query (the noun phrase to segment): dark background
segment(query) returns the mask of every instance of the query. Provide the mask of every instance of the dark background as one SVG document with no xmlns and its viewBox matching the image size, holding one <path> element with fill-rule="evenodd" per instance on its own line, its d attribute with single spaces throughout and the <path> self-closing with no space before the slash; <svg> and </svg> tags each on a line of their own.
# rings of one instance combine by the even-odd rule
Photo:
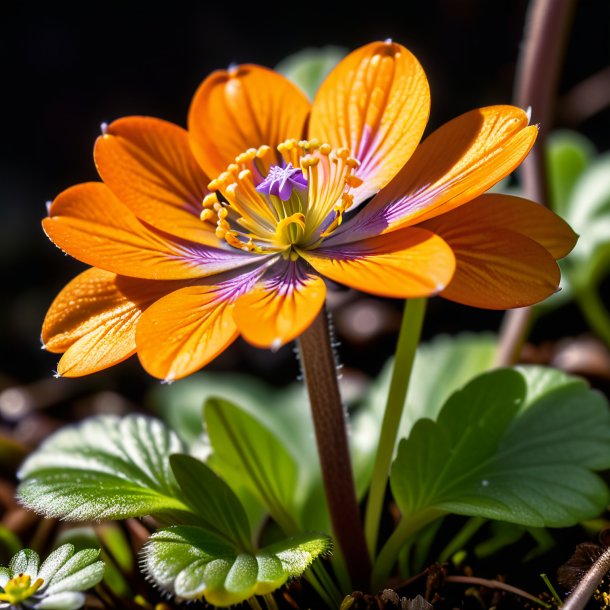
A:
<svg viewBox="0 0 610 610">
<path fill-rule="evenodd" d="M 82 3 L 71 9 L 55 3 L 44 9 L 31 4 L 2 2 L 0 24 L 0 64 L 2 71 L 2 103 L 0 183 L 0 264 L 2 299 L 0 306 L 0 388 L 50 377 L 58 356 L 39 350 L 39 334 L 44 312 L 57 292 L 85 266 L 65 256 L 45 238 L 39 223 L 45 214 L 45 202 L 73 183 L 97 179 L 92 159 L 92 146 L 101 122 L 132 114 L 153 115 L 184 125 L 190 98 L 200 81 L 211 71 L 234 62 L 253 62 L 272 67 L 287 55 L 308 46 L 341 45 L 351 49 L 375 39 L 392 38 L 412 49 L 427 71 L 433 93 L 430 129 L 470 108 L 511 101 L 514 75 L 527 9 L 527 1 L 457 0 L 402 1 L 400 7 L 378 0 L 360 4 L 349 2 L 234 3 L 226 0 L 217 2 L 164 2 L 162 10 L 144 2 Z M 579 0 L 574 18 L 560 89 L 561 96 L 583 80 L 610 64 L 610 4 L 605 0 Z M 384 301 L 378 306 L 386 321 L 377 336 L 359 341 L 339 322 L 338 329 L 345 346 L 340 356 L 346 364 L 376 372 L 390 352 L 401 303 Z M 237 343 L 212 365 L 216 368 L 248 370 L 280 382 L 292 381 L 297 370 L 289 347 L 274 355 Z M 426 335 L 472 329 L 497 329 L 502 314 L 469 309 L 434 298 L 426 324 Z M 111 385 L 136 389 L 152 382 L 133 360 L 83 382 L 95 388 Z M 575 309 L 562 310 L 548 317 L 533 333 L 536 341 L 582 332 L 586 327 Z M 575 125 L 603 150 L 610 150 L 610 112 L 609 108 Z M 352 304 L 360 297 L 347 295 Z"/>
</svg>

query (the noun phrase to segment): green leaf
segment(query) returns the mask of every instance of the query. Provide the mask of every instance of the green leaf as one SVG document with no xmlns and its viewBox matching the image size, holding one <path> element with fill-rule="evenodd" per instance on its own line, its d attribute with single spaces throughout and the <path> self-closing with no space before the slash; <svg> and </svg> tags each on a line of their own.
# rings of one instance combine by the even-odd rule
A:
<svg viewBox="0 0 610 610">
<path fill-rule="evenodd" d="M 345 48 L 333 46 L 327 46 L 322 48 L 307 48 L 287 57 L 276 66 L 275 70 L 285 76 L 301 88 L 312 101 L 323 80 L 347 53 Z"/>
<path fill-rule="evenodd" d="M 162 589 L 185 599 L 204 599 L 209 603 L 219 607 L 224 607 L 240 603 L 256 595 L 265 595 L 280 587 L 290 578 L 300 576 L 316 558 L 330 551 L 330 540 L 324 536 L 303 534 L 258 551 L 254 554 L 241 552 L 230 544 L 206 530 L 192 526 L 174 526 L 153 534 L 143 549 L 144 569 Z"/>
<path fill-rule="evenodd" d="M 78 520 L 120 519 L 130 517 L 186 510 L 169 465 L 169 454 L 183 451 L 184 447 L 175 434 L 168 430 L 160 421 L 137 415 L 124 417 L 102 416 L 92 418 L 78 425 L 62 429 L 51 437 L 25 461 L 19 473 L 22 482 L 18 489 L 19 498 L 29 508 L 47 516 Z"/>
<path fill-rule="evenodd" d="M 175 454 L 170 457 L 170 463 L 175 476 L 191 509 L 202 518 L 208 528 L 246 550 L 251 548 L 250 538 L 251 534 L 246 513 L 240 501 L 228 485 L 204 463 L 188 455 Z"/>
<path fill-rule="evenodd" d="M 391 475 L 392 490 L 406 522 L 420 518 L 424 514 L 454 513 L 495 519 L 535 527 L 559 527 L 572 525 L 600 513 L 610 498 L 607 486 L 594 471 L 610 467 L 610 412 L 602 396 L 561 373 L 556 375 L 539 370 L 528 374 L 515 370 L 499 370 L 480 376 L 450 398 L 441 411 L 436 422 L 424 418 L 415 424 L 408 439 L 401 442 Z M 546 373 L 548 391 L 541 385 Z"/>
<path fill-rule="evenodd" d="M 577 132 L 566 130 L 559 130 L 550 134 L 545 147 L 547 175 L 549 182 L 549 194 L 553 210 L 562 217 L 566 217 L 569 205 L 576 182 L 586 168 L 595 153 L 594 147 L 588 139 Z"/>
<path fill-rule="evenodd" d="M 219 399 L 209 399 L 205 407 L 205 418 L 207 430 L 214 453 L 212 463 L 226 480 L 246 486 L 268 510 L 274 518 L 285 530 L 292 531 L 296 529 L 294 520 L 291 516 L 294 510 L 297 492 L 298 474 L 296 463 L 292 456 L 274 434 L 256 419 L 232 403 Z"/>
</svg>

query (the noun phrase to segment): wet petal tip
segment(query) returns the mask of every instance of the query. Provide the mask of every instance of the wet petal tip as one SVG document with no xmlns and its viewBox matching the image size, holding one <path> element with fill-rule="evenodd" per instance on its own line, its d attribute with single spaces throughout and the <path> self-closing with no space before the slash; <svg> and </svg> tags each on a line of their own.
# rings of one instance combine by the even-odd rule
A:
<svg viewBox="0 0 610 610">
<path fill-rule="evenodd" d="M 108 131 L 108 128 L 109 126 L 107 122 L 102 122 L 100 125 L 100 131 L 102 136 L 106 136 Z"/>
</svg>

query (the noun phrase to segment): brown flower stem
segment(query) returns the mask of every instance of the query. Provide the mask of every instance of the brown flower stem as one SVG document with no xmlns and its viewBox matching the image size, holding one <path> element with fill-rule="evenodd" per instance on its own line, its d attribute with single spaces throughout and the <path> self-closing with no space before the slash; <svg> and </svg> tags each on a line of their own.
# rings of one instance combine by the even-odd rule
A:
<svg viewBox="0 0 610 610">
<path fill-rule="evenodd" d="M 318 314 L 312 325 L 299 337 L 298 344 L 303 374 L 310 401 L 323 480 L 334 536 L 346 563 L 353 587 L 366 590 L 371 567 L 363 532 L 357 500 L 348 444 L 346 415 L 340 396 L 336 371 L 336 364 L 330 337 L 326 308 Z"/>
<path fill-rule="evenodd" d="M 445 583 L 459 583 L 485 587 L 487 588 L 505 591 L 529 600 L 545 608 L 551 608 L 551 605 L 530 594 L 525 591 L 497 580 L 490 580 L 476 577 L 460 576 L 447 576 L 444 580 Z M 565 610 L 566 606 L 564 605 L 561 610 Z"/>
<path fill-rule="evenodd" d="M 589 600 L 592 596 L 604 577 L 610 570 L 610 547 L 607 547 L 601 555 L 586 573 L 565 601 L 561 608 L 563 610 L 581 610 L 585 608 Z"/>
<path fill-rule="evenodd" d="M 535 146 L 520 167 L 524 196 L 548 206 L 548 190 L 545 167 L 545 139 L 554 115 L 554 104 L 569 26 L 575 4 L 575 0 L 532 0 L 528 13 L 524 40 L 517 68 L 515 95 L 515 103 L 522 108 L 531 107 L 531 121 L 540 125 L 540 132 Z M 509 365 L 517 360 L 529 329 L 531 318 L 531 307 L 508 311 L 500 332 L 500 340 L 496 361 L 496 365 Z"/>
</svg>

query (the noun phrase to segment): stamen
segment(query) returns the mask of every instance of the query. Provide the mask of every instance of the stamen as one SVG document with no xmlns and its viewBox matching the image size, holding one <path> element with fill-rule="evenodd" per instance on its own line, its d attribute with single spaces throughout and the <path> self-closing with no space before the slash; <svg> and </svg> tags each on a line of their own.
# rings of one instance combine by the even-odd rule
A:
<svg viewBox="0 0 610 610">
<path fill-rule="evenodd" d="M 298 256 L 291 247 L 311 247 L 330 234 L 341 224 L 343 215 L 354 203 L 349 191 L 363 183 L 355 174 L 359 164 L 347 148 L 332 149 L 331 145 L 314 140 L 289 139 L 276 146 L 283 165 L 272 162 L 275 157 L 268 145 L 249 149 L 235 157 L 235 162 L 208 184 L 211 193 L 203 199 L 201 217 L 204 222 L 215 223 L 215 234 L 232 247 L 251 252 L 283 251 L 286 256 Z"/>
</svg>

